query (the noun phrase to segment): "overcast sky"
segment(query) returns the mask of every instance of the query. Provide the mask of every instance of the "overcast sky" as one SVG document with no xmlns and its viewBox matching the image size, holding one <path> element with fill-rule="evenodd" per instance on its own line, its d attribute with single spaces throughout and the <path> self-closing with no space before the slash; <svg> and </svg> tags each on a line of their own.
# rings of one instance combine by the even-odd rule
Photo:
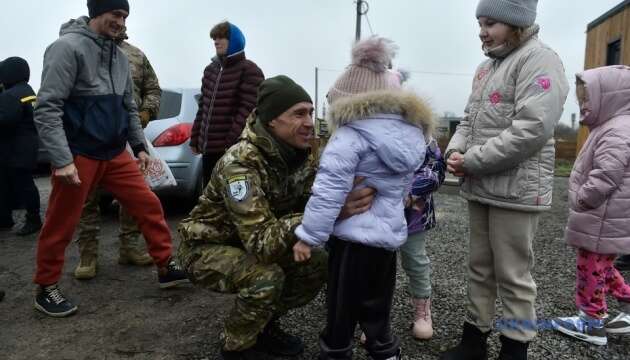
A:
<svg viewBox="0 0 630 360">
<path fill-rule="evenodd" d="M 131 8 L 127 23 L 130 41 L 146 53 L 157 73 L 162 87 L 199 87 L 202 74 L 214 51 L 209 35 L 210 28 L 220 21 L 229 20 L 241 28 L 247 39 L 246 55 L 260 66 L 267 77 L 279 74 L 289 75 L 315 96 L 315 66 L 320 67 L 319 90 L 320 108 L 328 89 L 343 68 L 349 63 L 350 49 L 355 33 L 355 5 L 353 0 L 222 0 L 130 0 Z M 481 51 L 475 14 L 477 0 L 369 0 L 368 20 L 374 33 L 392 38 L 401 48 L 395 66 L 413 71 L 409 86 L 428 99 L 437 113 L 451 112 L 461 116 L 469 94 L 473 72 L 484 57 Z M 0 12 L 0 60 L 10 56 L 23 56 L 31 65 L 31 83 L 36 90 L 39 85 L 45 47 L 57 38 L 60 25 L 71 18 L 87 15 L 86 0 L 26 0 L 14 1 L 0 0 L 2 4 Z M 568 78 L 573 83 L 573 75 L 583 69 L 587 24 L 618 4 L 622 0 L 539 0 L 537 22 L 541 27 L 540 39 L 558 52 L 565 65 Z M 571 113 L 578 111 L 572 87 L 562 120 L 569 123 Z M 369 23 L 363 18 L 363 36 L 371 35 Z"/>
</svg>

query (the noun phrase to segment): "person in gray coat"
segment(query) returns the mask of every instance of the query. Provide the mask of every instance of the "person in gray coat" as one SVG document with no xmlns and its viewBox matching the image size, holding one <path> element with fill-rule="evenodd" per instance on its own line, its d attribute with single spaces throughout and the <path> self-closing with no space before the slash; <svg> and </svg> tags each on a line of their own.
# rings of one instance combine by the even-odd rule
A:
<svg viewBox="0 0 630 360">
<path fill-rule="evenodd" d="M 531 272 L 534 262 L 532 245 L 540 213 L 551 208 L 555 151 L 553 133 L 562 113 L 568 92 L 568 83 L 561 60 L 556 53 L 538 39 L 539 26 L 535 24 L 537 0 L 480 0 L 476 14 L 478 19 L 483 50 L 488 58 L 477 69 L 464 119 L 458 127 L 447 148 L 446 155 L 448 171 L 462 178 L 461 194 L 468 202 L 470 224 L 467 315 L 460 344 L 443 355 L 442 359 L 485 359 L 487 354 L 487 337 L 495 322 L 495 301 L 500 295 L 503 305 L 503 319 L 497 324 L 502 345 L 499 359 L 527 359 L 528 344 L 536 336 L 537 322 L 534 308 L 537 292 Z"/>
</svg>

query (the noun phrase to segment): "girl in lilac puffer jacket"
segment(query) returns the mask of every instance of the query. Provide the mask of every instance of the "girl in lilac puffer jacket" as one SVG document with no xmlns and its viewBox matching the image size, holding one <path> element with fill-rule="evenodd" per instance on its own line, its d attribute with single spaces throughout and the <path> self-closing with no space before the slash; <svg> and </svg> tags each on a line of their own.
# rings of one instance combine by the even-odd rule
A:
<svg viewBox="0 0 630 360">
<path fill-rule="evenodd" d="M 396 250 L 407 240 L 407 225 L 404 212 L 405 201 L 415 172 L 423 163 L 426 148 L 425 135 L 429 135 L 432 127 L 432 111 L 417 95 L 401 90 L 400 80 L 387 69 L 395 50 L 393 43 L 385 38 L 374 37 L 355 44 L 353 51 L 353 62 L 337 80 L 327 96 L 331 105 L 329 119 L 331 127 L 336 129 L 322 155 L 318 172 L 312 189 L 313 193 L 306 207 L 302 223 L 295 231 L 299 240 L 293 248 L 295 261 L 308 261 L 311 247 L 327 244 L 329 251 L 329 268 L 327 294 L 327 326 L 320 340 L 320 359 L 351 359 L 354 330 L 358 323 L 367 337 L 365 346 L 370 355 L 377 359 L 400 359 L 399 339 L 391 332 L 390 316 L 396 277 Z M 340 211 L 356 177 L 364 177 L 362 185 L 375 188 L 376 194 L 371 206 L 366 212 L 337 221 Z"/>
<path fill-rule="evenodd" d="M 623 277 L 612 265 L 617 254 L 630 253 L 630 223 L 628 219 L 630 212 L 630 66 L 609 66 L 586 71 L 577 75 L 577 94 L 583 123 L 589 127 L 590 134 L 575 162 L 569 181 L 569 204 L 570 210 L 565 237 L 568 244 L 577 248 L 577 277 L 575 301 L 579 311 L 577 316 L 554 319 L 557 331 L 597 345 L 605 345 L 607 341 L 606 333 L 630 333 L 630 286 L 626 284 Z M 620 303 L 621 313 L 605 325 L 608 311 L 605 298 L 607 294 L 613 295 Z"/>
</svg>

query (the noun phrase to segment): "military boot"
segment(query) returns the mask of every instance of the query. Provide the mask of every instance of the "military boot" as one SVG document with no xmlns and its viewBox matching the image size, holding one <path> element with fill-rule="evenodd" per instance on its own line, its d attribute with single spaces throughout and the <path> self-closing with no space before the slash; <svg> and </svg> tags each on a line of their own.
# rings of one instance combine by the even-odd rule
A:
<svg viewBox="0 0 630 360">
<path fill-rule="evenodd" d="M 39 214 L 39 210 L 27 213 L 26 216 L 25 222 L 22 227 L 17 230 L 16 233 L 19 236 L 25 236 L 30 235 L 36 233 L 41 229 L 42 225 L 41 219 Z"/>
<path fill-rule="evenodd" d="M 287 333 L 280 328 L 277 319 L 272 319 L 265 327 L 262 332 L 258 337 L 256 347 L 263 350 L 268 353 L 275 356 L 296 356 L 300 354 L 304 351 L 304 344 L 301 338 Z"/>
<path fill-rule="evenodd" d="M 141 250 L 139 244 L 140 231 L 135 220 L 125 209 L 121 207 L 119 213 L 120 230 L 119 235 L 120 246 L 118 263 L 122 265 L 131 265 L 144 266 L 153 264 L 153 259 L 145 250 Z M 141 249 L 145 249 L 143 245 Z"/>
<path fill-rule="evenodd" d="M 96 238 L 80 237 L 77 240 L 79 248 L 80 261 L 75 270 L 74 275 L 76 279 L 83 280 L 88 280 L 93 278 L 96 276 L 97 266 L 97 255 L 98 241 Z"/>
<path fill-rule="evenodd" d="M 459 344 L 455 347 L 444 352 L 440 358 L 442 360 L 487 360 L 487 339 L 490 333 L 489 331 L 484 333 L 475 326 L 465 321 L 462 337 Z"/>
<path fill-rule="evenodd" d="M 118 263 L 122 265 L 130 265 L 145 266 L 153 264 L 153 258 L 147 253 L 142 251 L 135 247 L 127 246 L 121 246 L 119 252 L 119 256 Z"/>
</svg>

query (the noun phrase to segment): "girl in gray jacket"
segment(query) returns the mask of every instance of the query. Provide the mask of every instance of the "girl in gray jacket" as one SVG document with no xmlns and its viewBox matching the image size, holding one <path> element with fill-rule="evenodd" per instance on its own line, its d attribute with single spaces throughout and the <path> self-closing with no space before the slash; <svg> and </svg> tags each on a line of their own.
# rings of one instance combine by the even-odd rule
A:
<svg viewBox="0 0 630 360">
<path fill-rule="evenodd" d="M 330 121 L 335 131 L 322 156 L 312 195 L 306 207 L 302 223 L 295 232 L 299 240 L 293 249 L 296 261 L 308 260 L 312 246 L 324 246 L 327 241 L 330 250 L 327 300 L 328 310 L 327 325 L 320 341 L 320 359 L 350 359 L 352 355 L 352 341 L 356 324 L 360 325 L 367 337 L 366 348 L 373 359 L 399 359 L 399 339 L 391 333 L 389 317 L 395 285 L 396 263 L 396 251 L 407 239 L 407 226 L 404 214 L 404 203 L 415 170 L 421 166 L 425 156 L 424 132 L 430 130 L 431 113 L 428 107 L 415 95 L 401 91 L 399 78 L 386 70 L 395 50 L 393 43 L 387 39 L 374 37 L 356 44 L 353 49 L 353 61 L 328 93 L 328 99 L 331 104 Z M 363 213 L 340 221 L 336 220 L 356 177 L 364 177 L 363 185 L 376 189 L 376 195 L 370 209 Z"/>
<path fill-rule="evenodd" d="M 540 213 L 551 208 L 555 150 L 553 136 L 554 129 L 562 113 L 568 90 L 568 84 L 561 61 L 554 51 L 538 40 L 539 27 L 535 23 L 537 0 L 480 0 L 476 13 L 479 23 L 483 51 L 489 58 L 478 67 L 464 118 L 450 142 L 445 155 L 449 171 L 462 178 L 461 195 L 468 201 L 470 225 L 467 316 L 460 344 L 443 355 L 442 359 L 486 359 L 486 341 L 495 319 L 495 301 L 500 295 L 503 305 L 503 320 L 497 326 L 501 333 L 501 348 L 500 359 L 526 359 L 528 344 L 536 334 L 536 318 L 535 313 L 536 285 L 532 276 L 533 256 L 532 244 Z"/>
</svg>

